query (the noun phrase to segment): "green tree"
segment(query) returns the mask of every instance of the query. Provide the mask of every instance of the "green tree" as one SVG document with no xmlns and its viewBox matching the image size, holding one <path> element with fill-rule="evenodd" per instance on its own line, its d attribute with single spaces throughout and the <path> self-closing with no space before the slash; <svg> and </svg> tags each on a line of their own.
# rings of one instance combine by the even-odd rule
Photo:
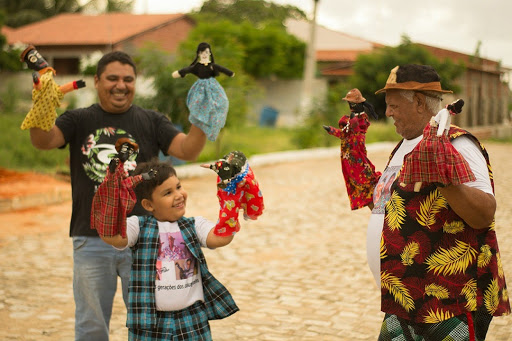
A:
<svg viewBox="0 0 512 341">
<path fill-rule="evenodd" d="M 22 69 L 22 65 L 19 61 L 19 55 L 21 54 L 21 50 L 13 48 L 7 46 L 7 41 L 6 37 L 0 34 L 0 71 L 17 71 Z M 4 24 L 6 18 L 6 15 L 4 11 L 0 10 L 0 31 Z"/>
<path fill-rule="evenodd" d="M 286 30 L 284 23 L 287 18 L 301 19 L 306 17 L 303 11 L 293 6 L 283 6 L 262 0 L 207 0 L 197 13 L 192 14 L 196 21 L 206 25 L 196 29 L 204 31 L 198 34 L 208 37 L 210 33 L 220 29 L 223 34 L 228 34 L 234 37 L 236 41 L 244 46 L 243 51 L 245 55 L 242 66 L 245 72 L 255 78 L 263 78 L 274 77 L 288 79 L 301 78 L 303 70 L 305 49 L 306 45 L 294 36 L 289 34 Z M 227 25 L 226 29 L 221 27 Z"/>
<path fill-rule="evenodd" d="M 131 10 L 133 6 L 133 0 L 92 0 L 85 2 L 78 0 L 0 0 L 0 10 L 4 10 L 7 15 L 6 25 L 15 28 L 45 19 L 63 13 L 77 13 L 86 10 L 95 10 L 100 13 L 107 12 L 126 12 Z"/>
<path fill-rule="evenodd" d="M 85 10 L 91 10 L 96 13 L 103 13 L 124 12 L 131 12 L 134 4 L 134 0 L 89 0 L 84 7 Z"/>
<path fill-rule="evenodd" d="M 268 1 L 260 0 L 206 0 L 203 4 L 199 12 L 209 19 L 217 20 L 222 19 L 227 19 L 236 23 L 240 23 L 247 21 L 260 28 L 267 24 L 278 24 L 283 26 L 285 20 L 289 18 L 300 19 L 306 19 L 305 13 L 297 7 L 289 5 L 278 5 Z"/>
<path fill-rule="evenodd" d="M 379 116 L 383 117 L 385 112 L 385 96 L 381 95 L 374 95 L 376 91 L 384 86 L 391 70 L 397 65 L 410 64 L 427 64 L 433 66 L 440 75 L 442 87 L 445 89 L 449 89 L 457 93 L 461 88 L 455 84 L 455 79 L 464 73 L 465 66 L 462 62 L 458 64 L 449 59 L 440 60 L 434 56 L 425 48 L 411 42 L 407 36 L 402 36 L 402 40 L 399 46 L 393 47 L 386 47 L 379 49 L 372 53 L 368 54 L 359 55 L 354 66 L 354 74 L 350 79 L 348 83 L 360 90 L 368 101 L 374 105 Z"/>
</svg>

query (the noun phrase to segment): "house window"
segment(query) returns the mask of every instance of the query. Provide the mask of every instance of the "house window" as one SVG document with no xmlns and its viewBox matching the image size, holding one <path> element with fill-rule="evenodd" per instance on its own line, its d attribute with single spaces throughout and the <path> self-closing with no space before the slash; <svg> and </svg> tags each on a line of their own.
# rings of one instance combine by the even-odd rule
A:
<svg viewBox="0 0 512 341">
<path fill-rule="evenodd" d="M 53 60 L 53 68 L 57 71 L 58 75 L 74 75 L 79 74 L 79 58 L 59 58 L 55 57 Z"/>
</svg>

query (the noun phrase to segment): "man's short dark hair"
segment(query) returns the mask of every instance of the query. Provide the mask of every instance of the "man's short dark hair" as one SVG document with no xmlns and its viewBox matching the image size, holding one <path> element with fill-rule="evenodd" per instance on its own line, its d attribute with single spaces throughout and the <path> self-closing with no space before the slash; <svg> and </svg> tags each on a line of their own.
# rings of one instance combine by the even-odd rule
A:
<svg viewBox="0 0 512 341">
<path fill-rule="evenodd" d="M 126 53 L 122 51 L 114 51 L 104 55 L 98 62 L 97 67 L 96 75 L 99 79 L 101 75 L 104 72 L 107 65 L 113 62 L 119 62 L 122 64 L 126 64 L 131 65 L 136 75 L 136 66 L 131 57 Z"/>
<path fill-rule="evenodd" d="M 152 171 L 156 174 L 152 179 L 143 181 L 136 186 L 134 190 L 138 200 L 146 199 L 150 200 L 152 199 L 152 195 L 156 187 L 160 185 L 168 179 L 173 176 L 177 176 L 176 172 L 173 166 L 166 162 L 159 161 L 157 157 L 151 160 L 151 161 L 140 163 L 136 168 L 133 175 L 136 175 L 146 173 Z"/>
</svg>

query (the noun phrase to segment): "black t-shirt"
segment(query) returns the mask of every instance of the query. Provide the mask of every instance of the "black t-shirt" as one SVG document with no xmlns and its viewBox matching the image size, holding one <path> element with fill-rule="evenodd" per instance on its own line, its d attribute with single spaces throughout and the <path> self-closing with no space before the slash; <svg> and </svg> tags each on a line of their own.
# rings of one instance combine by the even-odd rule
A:
<svg viewBox="0 0 512 341">
<path fill-rule="evenodd" d="M 144 162 L 158 156 L 160 150 L 166 155 L 171 142 L 179 132 L 165 115 L 151 110 L 146 110 L 134 105 L 126 112 L 121 114 L 111 114 L 103 111 L 99 104 L 95 104 L 89 107 L 67 111 L 57 118 L 56 125 L 62 132 L 66 142 L 69 146 L 73 204 L 70 228 L 70 236 L 98 236 L 97 231 L 90 228 L 90 216 L 92 199 L 97 188 L 105 177 L 107 168 L 112 156 L 116 155 L 115 142 L 121 137 L 131 137 L 139 146 L 139 151 L 125 162 L 125 170 L 133 170 L 137 163 Z M 138 203 L 131 214 L 143 215 L 145 212 Z"/>
</svg>

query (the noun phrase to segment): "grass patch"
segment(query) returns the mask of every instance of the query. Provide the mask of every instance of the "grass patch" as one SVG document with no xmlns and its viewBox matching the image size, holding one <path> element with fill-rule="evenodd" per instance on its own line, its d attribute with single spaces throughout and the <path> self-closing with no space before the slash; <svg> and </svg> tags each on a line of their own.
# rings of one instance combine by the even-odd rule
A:
<svg viewBox="0 0 512 341">
<path fill-rule="evenodd" d="M 2 127 L 2 132 L 0 135 L 0 167 L 10 169 L 25 171 L 35 171 L 45 173 L 68 172 L 68 167 L 66 162 L 68 155 L 68 149 L 60 150 L 40 151 L 31 145 L 29 131 L 20 129 L 21 124 L 26 114 L 12 114 L 0 113 L 0 127 Z"/>
<path fill-rule="evenodd" d="M 28 170 L 46 173 L 69 172 L 67 161 L 69 153 L 67 149 L 61 150 L 40 151 L 31 145 L 29 131 L 21 131 L 20 126 L 26 113 L 15 114 L 9 113 L 0 113 L 0 125 L 2 129 L 0 136 L 0 167 L 10 169 L 24 171 Z M 240 150 L 249 157 L 256 154 L 261 154 L 298 149 L 302 149 L 297 146 L 297 128 L 283 127 L 274 127 L 248 126 L 244 127 L 224 128 L 216 142 L 208 141 L 197 162 L 203 162 L 215 160 L 233 150 Z M 399 138 L 393 125 L 382 122 L 372 122 L 367 135 L 367 143 L 386 141 L 397 141 Z M 308 145 L 307 148 L 339 146 L 340 142 L 337 138 L 330 136 L 320 127 L 309 127 L 311 134 L 321 137 L 313 141 L 322 141 L 316 145 Z"/>
<path fill-rule="evenodd" d="M 207 141 L 206 145 L 198 159 L 199 162 L 215 160 L 234 150 L 240 150 L 248 157 L 257 154 L 261 154 L 279 151 L 291 150 L 296 149 L 292 141 L 292 139 L 295 133 L 293 129 L 289 128 L 278 128 L 252 126 L 240 128 L 224 128 L 216 141 Z"/>
</svg>

